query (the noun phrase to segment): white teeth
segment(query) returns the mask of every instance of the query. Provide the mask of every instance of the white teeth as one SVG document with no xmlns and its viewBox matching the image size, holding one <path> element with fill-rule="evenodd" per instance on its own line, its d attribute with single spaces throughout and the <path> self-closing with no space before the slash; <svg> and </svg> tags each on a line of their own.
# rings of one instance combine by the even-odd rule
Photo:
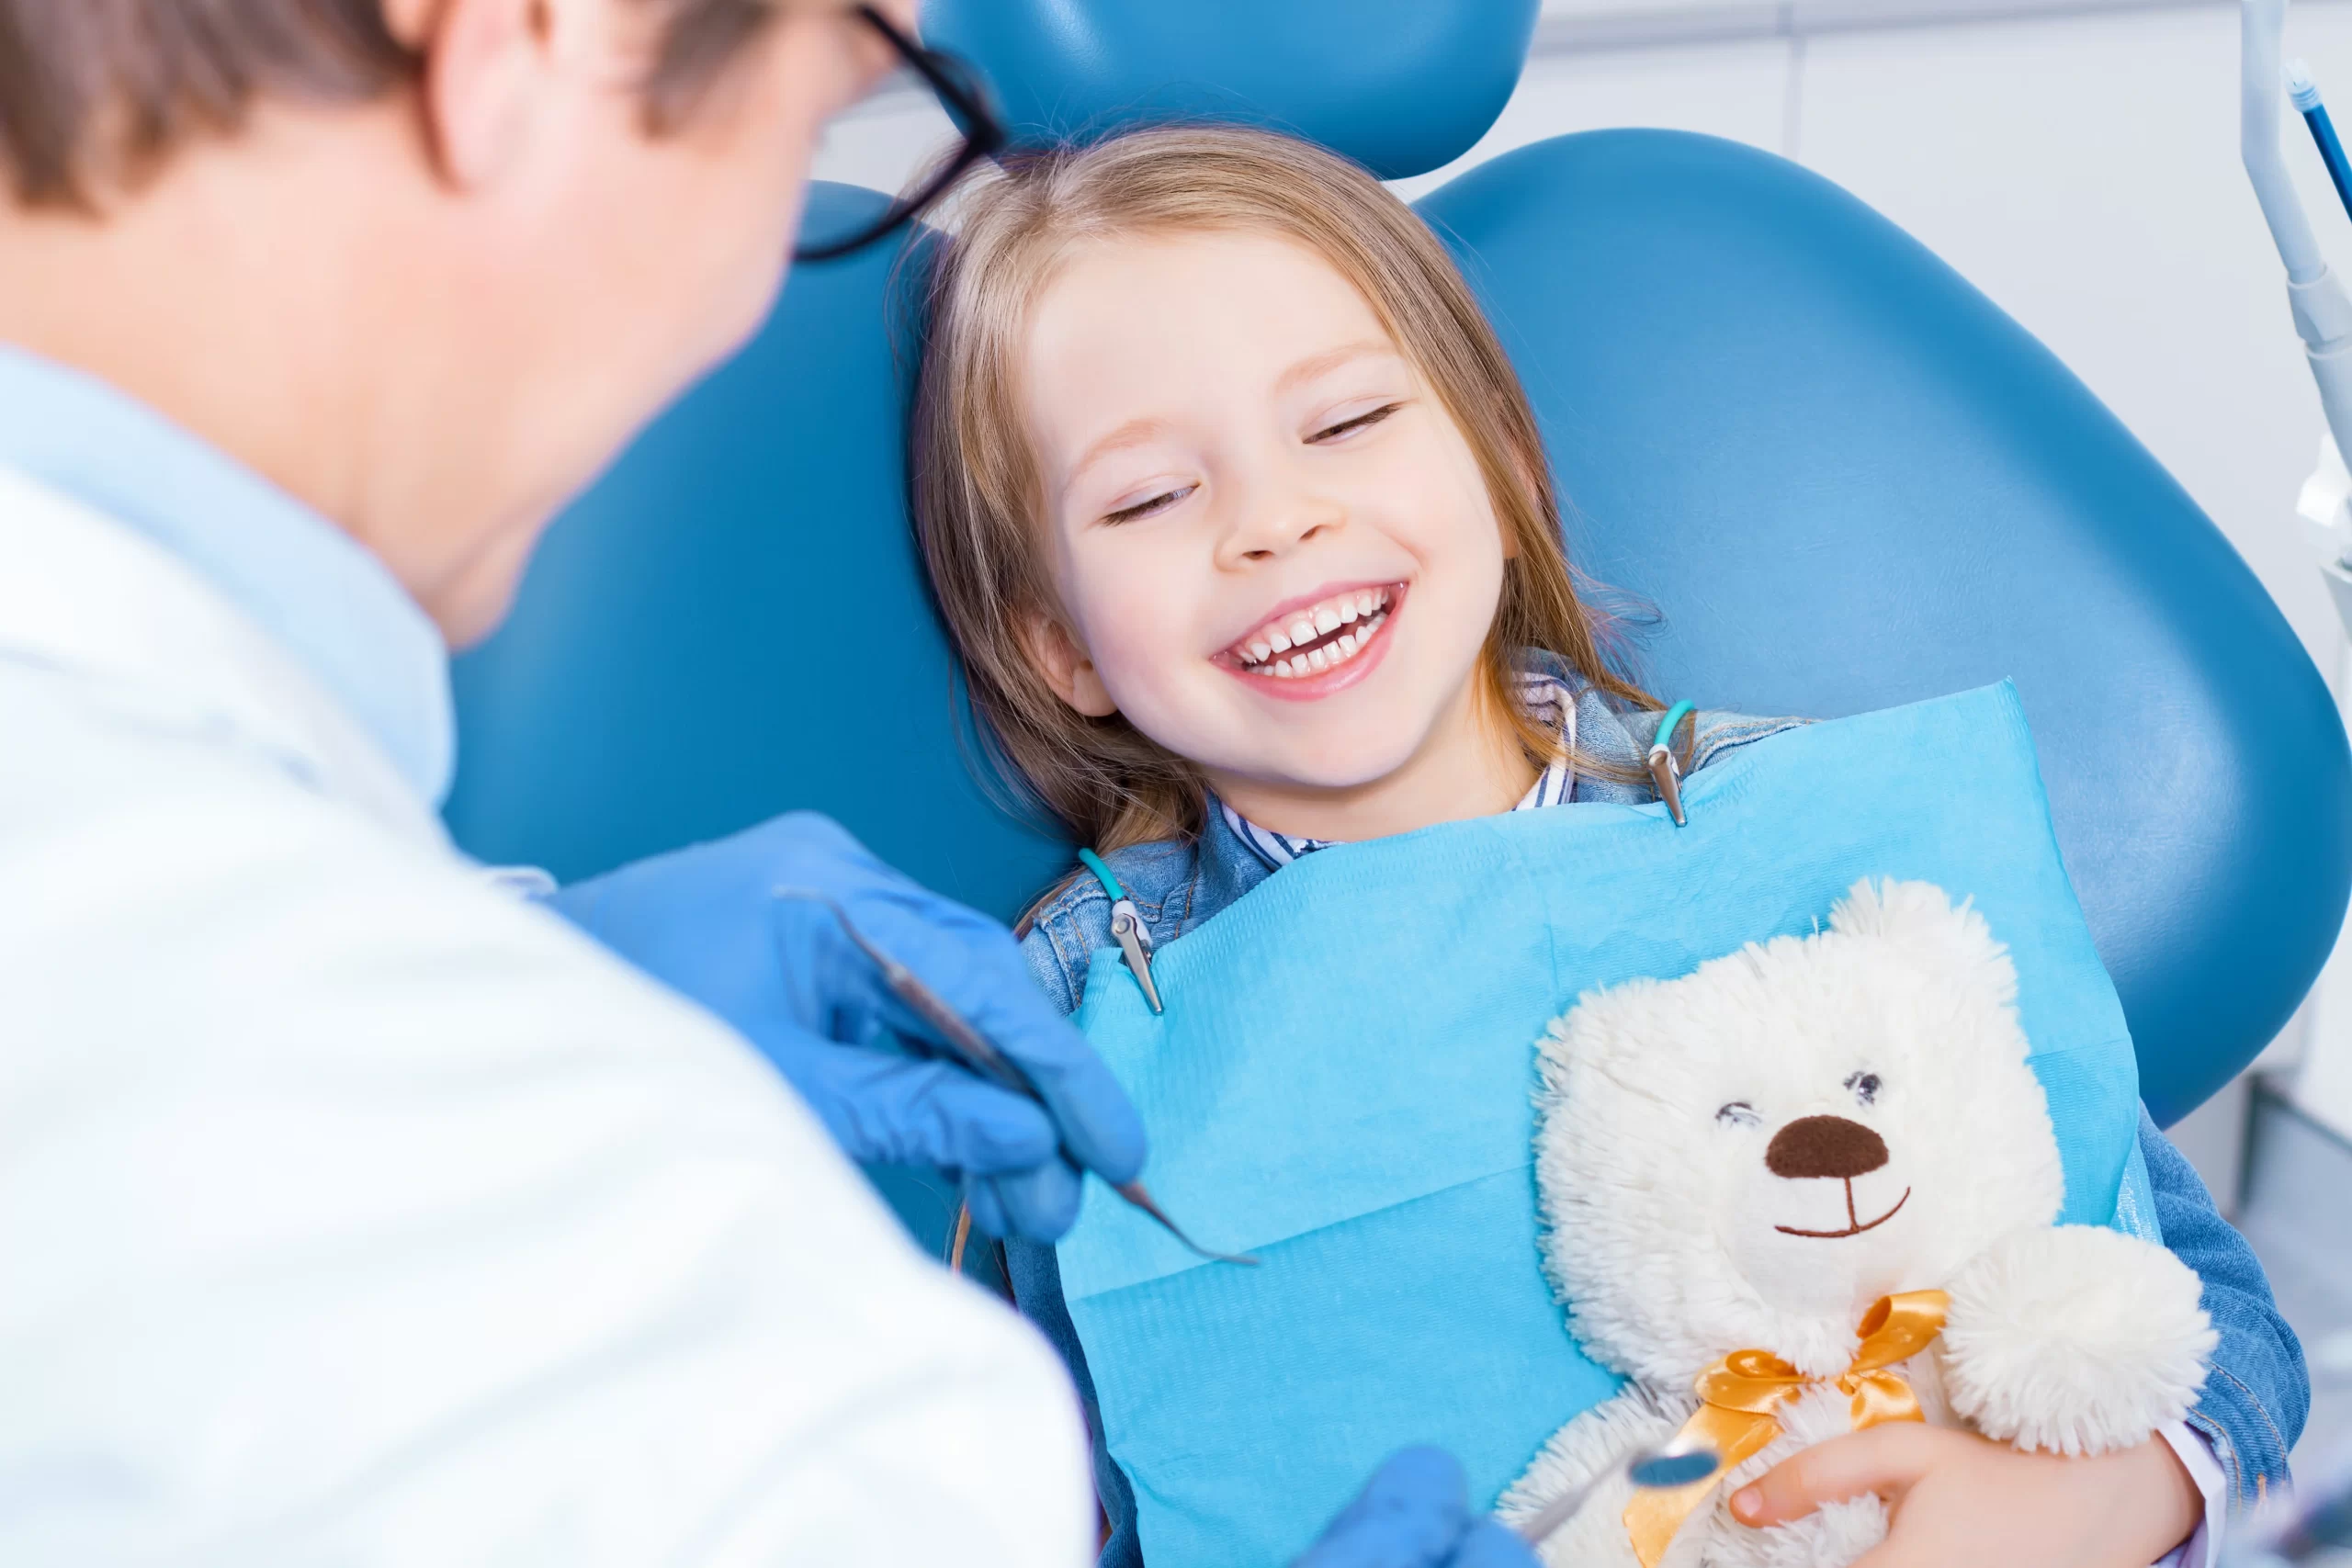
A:
<svg viewBox="0 0 2352 1568">
<path fill-rule="evenodd" d="M 1239 660 L 1257 672 L 1294 678 L 1338 665 L 1357 653 L 1386 617 L 1391 594 L 1387 589 L 1355 591 L 1296 615 L 1286 626 L 1269 624 L 1234 647 Z M 1305 644 L 1329 638 L 1320 649 L 1304 650 Z M 1343 626 L 1354 628 L 1334 637 Z M 1280 657 L 1299 649 L 1292 659 Z"/>
</svg>

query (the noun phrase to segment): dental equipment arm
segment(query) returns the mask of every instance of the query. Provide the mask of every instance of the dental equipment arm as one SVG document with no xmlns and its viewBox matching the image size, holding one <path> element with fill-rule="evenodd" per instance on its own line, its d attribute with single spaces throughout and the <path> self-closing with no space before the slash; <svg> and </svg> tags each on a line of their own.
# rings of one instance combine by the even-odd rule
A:
<svg viewBox="0 0 2352 1568">
<path fill-rule="evenodd" d="M 2321 398 L 2324 413 L 2338 451 L 2352 449 L 2352 299 L 2326 262 L 2288 172 L 2280 143 L 2285 77 L 2283 34 L 2287 0 L 2242 0 L 2242 157 L 2288 276 L 2289 300 Z M 2339 564 L 2352 546 L 2352 532 L 2335 541 L 2330 566 Z M 2339 610 L 2348 603 L 2339 594 Z"/>
</svg>

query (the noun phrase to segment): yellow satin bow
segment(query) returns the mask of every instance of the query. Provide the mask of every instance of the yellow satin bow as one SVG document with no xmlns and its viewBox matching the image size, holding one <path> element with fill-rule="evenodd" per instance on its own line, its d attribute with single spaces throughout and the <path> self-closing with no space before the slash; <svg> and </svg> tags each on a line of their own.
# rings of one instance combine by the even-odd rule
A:
<svg viewBox="0 0 2352 1568">
<path fill-rule="evenodd" d="M 1759 1349 L 1735 1350 L 1700 1374 L 1695 1385 L 1702 1404 L 1680 1429 L 1670 1450 L 1711 1449 L 1722 1461 L 1713 1476 L 1679 1488 L 1636 1491 L 1623 1518 L 1642 1568 L 1656 1568 L 1679 1528 L 1733 1469 L 1781 1435 L 1775 1408 L 1816 1382 L 1829 1382 L 1850 1397 L 1853 1427 L 1857 1431 L 1886 1422 L 1923 1419 L 1916 1394 L 1899 1372 L 1888 1370 L 1927 1348 L 1941 1331 L 1949 1299 L 1941 1291 L 1917 1291 L 1883 1297 L 1867 1312 L 1857 1329 L 1860 1344 L 1848 1370 L 1832 1380 L 1807 1378 L 1783 1359 Z"/>
</svg>

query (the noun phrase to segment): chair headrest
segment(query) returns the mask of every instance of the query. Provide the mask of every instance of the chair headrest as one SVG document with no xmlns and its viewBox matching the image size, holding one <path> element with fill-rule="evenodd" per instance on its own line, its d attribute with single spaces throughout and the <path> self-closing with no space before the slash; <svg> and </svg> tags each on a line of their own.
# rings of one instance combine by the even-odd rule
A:
<svg viewBox="0 0 2352 1568">
<path fill-rule="evenodd" d="M 1469 148 L 1493 123 L 1515 87 L 1531 43 L 1541 0 L 925 0 L 921 25 L 927 39 L 973 61 L 983 69 L 1001 98 L 1017 143 L 1088 139 L 1138 123 L 1207 118 L 1266 126 L 1303 136 L 1361 162 L 1385 179 L 1439 168 Z"/>
</svg>

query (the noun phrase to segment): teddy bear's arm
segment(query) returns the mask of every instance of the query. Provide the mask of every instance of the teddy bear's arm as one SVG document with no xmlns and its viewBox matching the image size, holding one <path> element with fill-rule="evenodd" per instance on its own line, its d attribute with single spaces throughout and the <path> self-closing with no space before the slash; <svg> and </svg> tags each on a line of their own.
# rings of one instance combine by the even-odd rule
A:
<svg viewBox="0 0 2352 1568">
<path fill-rule="evenodd" d="M 1496 1507 L 1497 1517 L 1514 1528 L 1537 1513 L 1546 1504 L 1609 1470 L 1634 1452 L 1665 1445 L 1688 1416 L 1694 1403 L 1685 1396 L 1678 1408 L 1639 1385 L 1629 1384 L 1613 1397 L 1582 1413 L 1555 1433 L 1528 1470 L 1504 1495 Z M 1621 1475 L 1606 1482 L 1541 1550 L 1542 1560 L 1559 1568 L 1632 1568 L 1635 1561 L 1622 1518 L 1631 1488 Z"/>
<path fill-rule="evenodd" d="M 1943 1373 L 1952 1409 L 1988 1437 L 2021 1447 L 2073 1455 L 2108 1452 L 2134 1446 L 2188 1411 L 2202 1385 L 2216 1337 L 2201 1304 L 2198 1276 L 2162 1247 L 2104 1227 L 2070 1225 L 2016 1231 L 1973 1259 L 1952 1280 L 1943 1343 Z"/>
</svg>

